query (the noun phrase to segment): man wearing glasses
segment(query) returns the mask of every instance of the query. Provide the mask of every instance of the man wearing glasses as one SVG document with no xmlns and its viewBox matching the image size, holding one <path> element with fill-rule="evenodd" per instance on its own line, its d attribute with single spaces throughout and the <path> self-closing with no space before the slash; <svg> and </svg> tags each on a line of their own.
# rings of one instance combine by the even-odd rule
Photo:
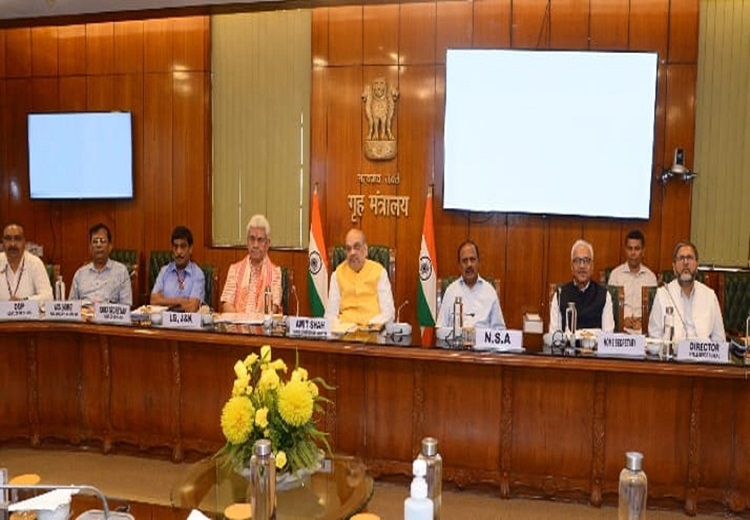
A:
<svg viewBox="0 0 750 520">
<path fill-rule="evenodd" d="M 129 273 L 126 266 L 109 258 L 112 248 L 112 237 L 110 229 L 104 223 L 98 223 L 89 230 L 89 253 L 92 261 L 78 269 L 74 275 L 69 298 L 73 300 L 85 300 L 90 302 L 109 303 L 132 305 L 132 293 Z"/>
<path fill-rule="evenodd" d="M 715 291 L 695 279 L 698 269 L 698 252 L 696 246 L 688 241 L 680 241 L 673 251 L 673 269 L 676 276 L 674 280 L 657 290 L 650 316 L 648 329 L 650 337 L 661 338 L 663 333 L 666 310 L 669 306 L 673 309 L 674 321 L 674 332 L 673 341 L 677 342 L 684 339 L 697 339 L 724 342 L 726 338 L 721 309 Z"/>
<path fill-rule="evenodd" d="M 281 313 L 282 298 L 281 269 L 273 264 L 267 256 L 270 245 L 270 225 L 265 216 L 257 214 L 251 217 L 247 225 L 247 245 L 248 255 L 240 261 L 230 266 L 224 288 L 220 299 L 222 312 L 235 312 L 249 314 L 264 314 L 268 312 L 265 306 L 265 298 L 266 290 L 270 288 L 272 304 L 271 313 Z"/>
<path fill-rule="evenodd" d="M 549 330 L 551 334 L 566 329 L 567 325 L 565 321 L 567 307 L 569 302 L 575 302 L 577 317 L 577 329 L 600 329 L 606 332 L 614 332 L 614 321 L 611 297 L 605 287 L 591 280 L 594 262 L 594 254 L 592 245 L 584 240 L 577 240 L 571 250 L 571 268 L 573 280 L 559 288 L 553 296 L 550 306 L 550 319 Z"/>
<path fill-rule="evenodd" d="M 387 272 L 381 264 L 367 258 L 368 250 L 365 234 L 360 229 L 350 229 L 346 235 L 345 244 L 347 258 L 337 268 L 331 277 L 327 307 L 325 317 L 335 321 L 359 325 L 379 327 L 394 320 L 395 312 L 392 291 Z"/>
<path fill-rule="evenodd" d="M 23 226 L 15 223 L 10 223 L 4 227 L 2 239 L 3 250 L 0 254 L 0 276 L 4 278 L 0 283 L 0 301 L 29 299 L 38 300 L 52 300 L 52 288 L 43 262 L 37 257 L 25 250 L 25 238 Z"/>
</svg>

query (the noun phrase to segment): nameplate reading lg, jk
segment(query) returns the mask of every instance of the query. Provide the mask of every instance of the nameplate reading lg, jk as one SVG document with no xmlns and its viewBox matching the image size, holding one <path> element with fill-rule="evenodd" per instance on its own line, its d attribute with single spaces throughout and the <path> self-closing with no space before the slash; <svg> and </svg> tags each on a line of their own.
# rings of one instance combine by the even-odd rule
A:
<svg viewBox="0 0 750 520">
<path fill-rule="evenodd" d="M 475 328 L 475 341 L 474 350 L 491 350 L 500 352 L 507 351 L 516 351 L 522 349 L 522 340 L 523 332 L 519 330 L 499 330 L 483 328 Z"/>
<path fill-rule="evenodd" d="M 621 333 L 601 333 L 599 337 L 597 352 L 600 355 L 609 355 L 624 356 L 641 357 L 645 356 L 645 335 L 633 335 Z"/>
<path fill-rule="evenodd" d="M 68 301 L 49 301 L 45 302 L 45 319 L 56 321 L 81 321 L 81 300 L 70 300 Z"/>
<path fill-rule="evenodd" d="M 681 340 L 677 346 L 677 361 L 684 361 L 718 363 L 727 363 L 729 360 L 728 342 L 716 342 L 696 340 Z"/>
<path fill-rule="evenodd" d="M 0 320 L 34 320 L 39 319 L 39 302 L 35 300 L 22 300 L 18 301 L 8 301 L 0 302 Z"/>
<path fill-rule="evenodd" d="M 170 312 L 162 312 L 162 327 L 184 329 L 201 329 L 202 327 L 201 313 Z"/>
<path fill-rule="evenodd" d="M 294 317 L 290 316 L 288 319 L 288 332 L 290 336 L 321 337 L 328 337 L 330 334 L 330 321 L 324 318 Z"/>
<path fill-rule="evenodd" d="M 131 322 L 130 309 L 128 305 L 121 304 L 101 303 L 95 303 L 95 309 L 94 320 L 99 323 L 116 324 L 130 324 Z"/>
</svg>

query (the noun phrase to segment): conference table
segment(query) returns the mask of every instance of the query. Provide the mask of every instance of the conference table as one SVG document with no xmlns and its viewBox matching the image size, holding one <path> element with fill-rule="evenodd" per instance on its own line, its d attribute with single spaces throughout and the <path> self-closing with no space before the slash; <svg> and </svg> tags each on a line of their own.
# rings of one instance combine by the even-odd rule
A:
<svg viewBox="0 0 750 520">
<path fill-rule="evenodd" d="M 423 436 L 437 437 L 447 485 L 495 490 L 500 497 L 524 496 L 581 501 L 597 505 L 616 502 L 618 479 L 626 451 L 637 450 L 644 454 L 644 467 L 649 479 L 649 505 L 695 512 L 723 511 L 745 512 L 750 509 L 750 405 L 749 367 L 740 362 L 720 365 L 668 362 L 655 359 L 613 359 L 596 356 L 560 356 L 531 351 L 501 354 L 415 344 L 417 338 L 390 338 L 382 333 L 355 333 L 332 340 L 292 338 L 277 329 L 221 325 L 194 331 L 141 326 L 116 326 L 81 323 L 32 321 L 0 323 L 0 379 L 3 383 L 1 443 L 24 441 L 36 447 L 51 442 L 99 447 L 103 452 L 134 453 L 171 457 L 174 461 L 193 460 L 214 454 L 224 443 L 219 422 L 221 410 L 232 390 L 234 363 L 266 344 L 292 368 L 298 359 L 312 377 L 322 376 L 334 389 L 322 392 L 332 401 L 318 417 L 319 428 L 328 433 L 333 453 L 350 455 L 362 461 L 372 477 L 407 480 Z"/>
</svg>

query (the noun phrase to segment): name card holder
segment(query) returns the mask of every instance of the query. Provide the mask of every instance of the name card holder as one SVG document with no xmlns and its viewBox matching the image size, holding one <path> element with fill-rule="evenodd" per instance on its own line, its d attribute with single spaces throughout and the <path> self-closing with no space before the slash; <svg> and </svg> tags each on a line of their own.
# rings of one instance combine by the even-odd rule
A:
<svg viewBox="0 0 750 520">
<path fill-rule="evenodd" d="M 162 327 L 180 329 L 202 329 L 202 318 L 200 313 L 172 312 L 166 311 L 162 313 Z"/>
<path fill-rule="evenodd" d="M 645 336 L 641 334 L 637 335 L 633 335 L 624 333 L 600 333 L 598 339 L 597 355 L 602 355 L 624 356 L 633 357 L 645 357 Z"/>
<path fill-rule="evenodd" d="M 677 353 L 676 360 L 683 361 L 707 363 L 729 363 L 729 346 L 727 342 L 719 342 L 696 340 L 683 340 L 677 343 Z"/>
<path fill-rule="evenodd" d="M 19 301 L 6 301 L 0 302 L 0 320 L 5 321 L 39 320 L 39 302 L 35 300 L 21 300 Z"/>
<path fill-rule="evenodd" d="M 81 321 L 82 319 L 81 310 L 82 304 L 81 300 L 75 300 L 59 301 L 55 300 L 45 302 L 44 306 L 45 310 L 44 320 L 59 321 Z"/>
<path fill-rule="evenodd" d="M 475 328 L 475 341 L 473 350 L 484 351 L 490 350 L 497 352 L 517 352 L 523 350 L 523 331 L 519 330 L 502 330 L 483 328 Z"/>
<path fill-rule="evenodd" d="M 94 321 L 98 323 L 120 325 L 131 325 L 130 306 L 122 304 L 100 303 L 95 303 L 94 310 Z"/>
<path fill-rule="evenodd" d="M 331 329 L 329 320 L 325 318 L 320 318 L 288 316 L 288 336 L 318 338 L 325 338 L 330 336 Z"/>
</svg>

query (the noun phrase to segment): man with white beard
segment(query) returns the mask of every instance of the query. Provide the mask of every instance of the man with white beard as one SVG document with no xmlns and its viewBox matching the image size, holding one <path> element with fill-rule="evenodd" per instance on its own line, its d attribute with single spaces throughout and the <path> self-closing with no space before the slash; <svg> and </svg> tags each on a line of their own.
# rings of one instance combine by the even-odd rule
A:
<svg viewBox="0 0 750 520">
<path fill-rule="evenodd" d="M 697 339 L 718 342 L 726 341 L 722 313 L 716 295 L 712 289 L 696 280 L 698 265 L 698 252 L 696 246 L 688 241 L 680 241 L 673 251 L 673 268 L 676 276 L 674 280 L 658 289 L 654 301 L 650 315 L 648 331 L 650 337 L 662 338 L 665 314 L 668 307 L 673 308 L 674 333 L 673 340 L 677 342 L 683 339 Z"/>
</svg>

